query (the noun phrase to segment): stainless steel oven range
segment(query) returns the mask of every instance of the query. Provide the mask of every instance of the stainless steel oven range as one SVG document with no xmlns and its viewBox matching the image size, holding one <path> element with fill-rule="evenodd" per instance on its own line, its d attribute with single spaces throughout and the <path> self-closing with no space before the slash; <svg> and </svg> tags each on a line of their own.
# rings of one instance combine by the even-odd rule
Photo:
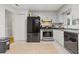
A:
<svg viewBox="0 0 79 59">
<path fill-rule="evenodd" d="M 42 40 L 45 41 L 52 41 L 53 39 L 53 30 L 51 29 L 42 29 Z"/>
</svg>

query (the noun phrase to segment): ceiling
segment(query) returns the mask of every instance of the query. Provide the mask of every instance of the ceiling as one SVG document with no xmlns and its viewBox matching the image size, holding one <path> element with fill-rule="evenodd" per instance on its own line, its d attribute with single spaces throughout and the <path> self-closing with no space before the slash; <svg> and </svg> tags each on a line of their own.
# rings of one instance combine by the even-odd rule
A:
<svg viewBox="0 0 79 59">
<path fill-rule="evenodd" d="M 59 8 L 63 6 L 63 4 L 15 4 L 11 6 L 15 8 L 16 9 L 21 10 L 25 10 L 38 11 L 55 11 L 59 9 Z"/>
</svg>

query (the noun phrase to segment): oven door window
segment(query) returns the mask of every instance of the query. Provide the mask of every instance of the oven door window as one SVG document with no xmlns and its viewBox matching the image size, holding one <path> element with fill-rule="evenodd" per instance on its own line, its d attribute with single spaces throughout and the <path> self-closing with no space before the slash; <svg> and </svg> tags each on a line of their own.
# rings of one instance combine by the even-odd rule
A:
<svg viewBox="0 0 79 59">
<path fill-rule="evenodd" d="M 52 37 L 53 35 L 54 34 L 50 31 L 44 31 L 43 33 L 43 37 Z"/>
</svg>

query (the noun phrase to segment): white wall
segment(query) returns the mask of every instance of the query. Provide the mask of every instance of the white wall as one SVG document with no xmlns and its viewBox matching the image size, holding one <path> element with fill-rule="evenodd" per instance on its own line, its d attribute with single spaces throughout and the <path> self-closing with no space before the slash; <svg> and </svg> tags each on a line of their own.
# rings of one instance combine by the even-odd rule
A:
<svg viewBox="0 0 79 59">
<path fill-rule="evenodd" d="M 2 4 L 0 4 L 0 39 L 5 38 L 6 37 L 6 33 L 5 24 L 5 9 L 10 10 L 8 11 L 14 12 L 14 9 L 10 7 L 12 6 L 10 6 L 7 4 L 8 5 Z"/>
<path fill-rule="evenodd" d="M 5 37 L 5 9 L 1 4 L 0 6 L 0 39 L 4 37 Z"/>
<path fill-rule="evenodd" d="M 12 19 L 13 21 L 12 17 L 12 13 L 10 11 L 6 10 L 5 11 L 5 33 L 6 37 L 14 36 L 12 34 Z"/>
<path fill-rule="evenodd" d="M 34 16 L 40 16 L 41 20 L 44 19 L 50 19 L 54 21 L 54 22 L 57 21 L 57 13 L 54 11 L 31 11 L 31 14 Z"/>
</svg>

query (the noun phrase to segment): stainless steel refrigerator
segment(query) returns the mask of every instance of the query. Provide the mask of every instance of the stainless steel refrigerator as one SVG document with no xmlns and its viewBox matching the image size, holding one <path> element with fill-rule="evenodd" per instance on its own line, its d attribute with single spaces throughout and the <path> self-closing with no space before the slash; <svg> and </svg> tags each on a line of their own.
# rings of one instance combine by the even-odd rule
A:
<svg viewBox="0 0 79 59">
<path fill-rule="evenodd" d="M 28 16 L 27 19 L 27 42 L 40 42 L 40 17 L 39 16 L 35 17 Z"/>
</svg>

